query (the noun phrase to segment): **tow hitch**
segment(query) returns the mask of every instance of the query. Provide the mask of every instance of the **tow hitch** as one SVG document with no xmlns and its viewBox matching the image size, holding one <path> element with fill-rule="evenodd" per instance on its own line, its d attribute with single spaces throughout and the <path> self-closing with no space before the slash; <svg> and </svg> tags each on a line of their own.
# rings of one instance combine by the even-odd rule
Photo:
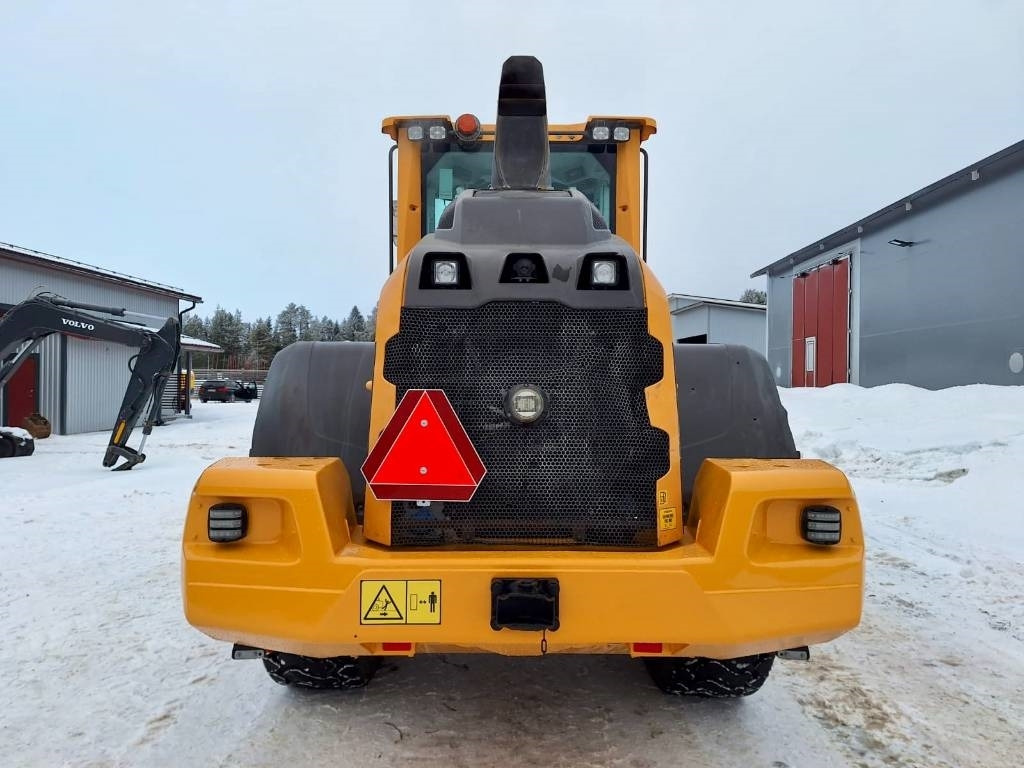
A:
<svg viewBox="0 0 1024 768">
<path fill-rule="evenodd" d="M 491 584 L 491 628 L 497 631 L 505 628 L 528 631 L 556 631 L 559 627 L 559 585 L 557 579 L 513 578 L 494 578 Z"/>
</svg>

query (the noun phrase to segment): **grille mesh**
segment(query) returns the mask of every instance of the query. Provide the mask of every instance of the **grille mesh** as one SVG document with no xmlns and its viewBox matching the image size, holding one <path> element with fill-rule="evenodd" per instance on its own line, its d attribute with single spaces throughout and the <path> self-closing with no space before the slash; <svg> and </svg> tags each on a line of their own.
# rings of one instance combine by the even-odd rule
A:
<svg viewBox="0 0 1024 768">
<path fill-rule="evenodd" d="M 403 308 L 399 333 L 386 346 L 384 376 L 397 387 L 399 399 L 408 389 L 435 388 L 444 389 L 488 470 L 474 498 L 469 503 L 433 503 L 429 508 L 406 502 L 392 503 L 392 543 L 396 545 L 482 544 L 583 545 L 602 547 L 650 547 L 656 544 L 655 482 L 668 471 L 668 436 L 650 425 L 644 390 L 663 376 L 662 348 L 648 333 L 646 309 L 576 309 L 554 302 L 492 302 L 477 308 Z M 514 423 L 503 412 L 507 392 L 523 384 L 541 388 L 547 402 L 541 420 L 526 427 Z"/>
</svg>

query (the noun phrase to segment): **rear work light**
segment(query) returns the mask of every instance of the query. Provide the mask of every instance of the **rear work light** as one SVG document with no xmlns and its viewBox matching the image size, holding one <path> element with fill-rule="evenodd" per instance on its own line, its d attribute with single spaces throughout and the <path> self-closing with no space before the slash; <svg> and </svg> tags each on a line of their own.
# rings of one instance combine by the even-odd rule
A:
<svg viewBox="0 0 1024 768">
<path fill-rule="evenodd" d="M 412 125 L 407 128 L 407 136 L 410 141 L 421 141 L 424 137 L 424 130 L 422 125 Z"/>
<path fill-rule="evenodd" d="M 592 285 L 599 286 L 603 286 L 616 285 L 618 281 L 617 264 L 615 260 L 594 260 L 591 265 L 591 279 Z"/>
<path fill-rule="evenodd" d="M 211 507 L 208 512 L 208 537 L 211 541 L 219 543 L 226 543 L 238 541 L 245 537 L 247 530 L 248 517 L 246 508 L 238 504 L 218 504 Z"/>
<path fill-rule="evenodd" d="M 459 265 L 457 261 L 451 260 L 439 260 L 434 262 L 433 267 L 433 281 L 435 285 L 456 285 L 459 281 Z"/>
<path fill-rule="evenodd" d="M 616 126 L 613 131 L 613 136 L 614 140 L 619 142 L 628 141 L 630 137 L 630 129 L 625 126 Z"/>
<path fill-rule="evenodd" d="M 838 544 L 841 539 L 841 512 L 834 507 L 821 505 L 823 506 L 810 506 L 803 509 L 801 524 L 801 532 L 804 539 L 811 543 L 821 545 L 831 545 Z"/>
<path fill-rule="evenodd" d="M 436 141 L 444 140 L 447 136 L 447 131 L 445 125 L 430 125 L 428 133 L 430 139 Z"/>
<path fill-rule="evenodd" d="M 594 126 L 591 131 L 592 138 L 596 141 L 608 141 L 611 135 L 611 132 L 609 126 Z"/>
</svg>

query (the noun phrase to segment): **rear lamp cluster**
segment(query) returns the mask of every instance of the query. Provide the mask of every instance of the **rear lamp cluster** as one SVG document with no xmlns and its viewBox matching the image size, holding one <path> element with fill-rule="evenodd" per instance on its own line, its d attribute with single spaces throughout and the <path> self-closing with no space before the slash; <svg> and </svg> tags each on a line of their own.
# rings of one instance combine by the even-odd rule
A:
<svg viewBox="0 0 1024 768">
<path fill-rule="evenodd" d="M 411 125 L 407 127 L 406 134 L 409 140 L 414 141 L 422 141 L 426 135 L 432 141 L 440 141 L 447 138 L 447 127 L 441 124 L 434 124 L 426 128 L 422 125 Z"/>
<path fill-rule="evenodd" d="M 804 539 L 811 543 L 821 545 L 834 545 L 840 543 L 842 534 L 841 513 L 836 507 L 820 505 L 807 507 L 803 510 L 801 522 L 801 533 Z"/>
<path fill-rule="evenodd" d="M 449 126 L 444 123 L 436 123 L 428 125 L 414 124 L 406 126 L 406 137 L 412 141 L 421 141 L 427 138 L 432 141 L 445 141 L 449 136 Z M 452 127 L 457 138 L 464 142 L 474 141 L 479 138 L 482 132 L 482 127 L 478 118 L 474 115 L 467 113 L 459 116 Z"/>
<path fill-rule="evenodd" d="M 208 515 L 208 537 L 210 541 L 218 543 L 226 543 L 238 541 L 245 537 L 247 532 L 248 516 L 246 508 L 238 504 L 217 504 L 209 508 Z"/>
<path fill-rule="evenodd" d="M 594 141 L 606 141 L 613 140 L 617 142 L 622 142 L 630 140 L 630 128 L 626 126 L 615 126 L 614 128 L 606 125 L 598 125 L 591 128 L 591 136 Z"/>
</svg>

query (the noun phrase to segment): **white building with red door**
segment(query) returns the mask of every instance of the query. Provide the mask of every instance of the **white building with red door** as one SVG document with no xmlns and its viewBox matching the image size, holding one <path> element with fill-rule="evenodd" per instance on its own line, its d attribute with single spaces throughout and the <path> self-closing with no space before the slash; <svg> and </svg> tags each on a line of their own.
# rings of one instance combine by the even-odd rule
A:
<svg viewBox="0 0 1024 768">
<path fill-rule="evenodd" d="M 19 427 L 27 414 L 37 411 L 47 418 L 56 434 L 69 434 L 110 429 L 114 423 L 129 377 L 129 360 L 138 350 L 110 343 L 55 334 L 44 339 L 0 393 L 0 423 Z M 74 301 L 129 310 L 126 320 L 152 327 L 160 327 L 162 320 L 192 309 L 201 299 L 180 289 L 0 242 L 0 315 L 33 294 L 51 292 Z M 173 391 L 178 383 L 172 380 L 168 387 L 169 411 L 177 410 Z"/>
<path fill-rule="evenodd" d="M 1024 140 L 972 164 L 758 270 L 752 276 L 767 275 L 768 308 L 767 357 L 779 385 L 820 386 L 843 382 L 872 386 L 900 382 L 933 389 L 975 383 L 1024 385 Z"/>
</svg>

